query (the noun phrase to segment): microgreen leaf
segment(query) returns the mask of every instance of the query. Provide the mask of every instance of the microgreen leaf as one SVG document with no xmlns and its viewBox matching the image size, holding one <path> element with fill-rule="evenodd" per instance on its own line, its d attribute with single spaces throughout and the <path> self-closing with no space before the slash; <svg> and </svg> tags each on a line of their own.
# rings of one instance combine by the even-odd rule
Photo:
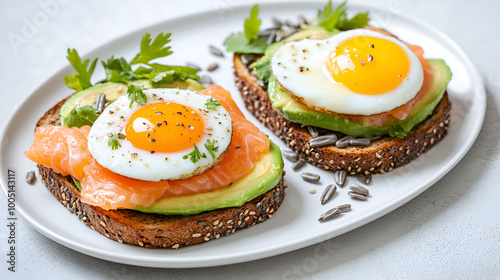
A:
<svg viewBox="0 0 500 280">
<path fill-rule="evenodd" d="M 368 13 L 360 13 L 349 19 L 345 18 L 341 19 L 337 25 L 337 28 L 341 30 L 347 30 L 361 28 L 365 27 L 368 23 L 369 22 L 369 18 Z"/>
<path fill-rule="evenodd" d="M 215 159 L 215 155 L 214 152 L 217 152 L 219 148 L 219 146 L 215 146 L 215 140 L 213 140 L 207 139 L 205 144 L 204 145 L 207 150 L 213 159 Z"/>
<path fill-rule="evenodd" d="M 118 139 L 123 140 L 125 139 L 125 135 L 120 133 L 115 133 L 117 134 L 113 134 L 108 141 L 108 146 L 111 147 L 112 150 L 117 150 L 121 145 Z"/>
<path fill-rule="evenodd" d="M 82 89 L 90 88 L 90 79 L 92 75 L 96 65 L 98 59 L 96 58 L 89 67 L 89 59 L 82 61 L 78 53 L 75 49 L 68 49 L 67 51 L 68 55 L 67 58 L 77 72 L 77 73 L 73 74 L 69 74 L 78 77 Z M 67 79 L 73 79 L 72 77 Z"/>
<path fill-rule="evenodd" d="M 198 162 L 201 158 L 206 158 L 206 157 L 205 153 L 201 154 L 195 142 L 194 144 L 193 142 L 194 146 L 194 150 L 190 153 L 186 155 L 183 156 L 183 159 L 191 158 L 189 159 L 194 163 Z"/>
<path fill-rule="evenodd" d="M 151 44 L 151 35 L 148 33 L 143 36 L 141 41 L 140 48 L 140 53 L 136 55 L 136 57 L 132 60 L 130 64 L 137 64 L 141 63 L 145 64 L 149 64 L 150 61 L 161 57 L 165 57 L 173 53 L 170 50 L 171 46 L 166 46 L 171 40 L 169 39 L 171 34 L 169 33 L 165 34 L 161 33 L 154 39 Z"/>
<path fill-rule="evenodd" d="M 207 107 L 207 109 L 212 110 L 216 110 L 218 106 L 222 105 L 220 103 L 220 102 L 212 97 L 210 97 L 210 98 L 205 104 Z"/>
<path fill-rule="evenodd" d="M 337 7 L 334 12 L 333 8 L 331 0 L 330 0 L 326 7 L 325 6 L 324 10 L 319 10 L 318 13 L 317 17 L 318 21 L 318 25 L 323 26 L 326 30 L 331 31 L 336 28 L 337 23 L 338 23 L 341 18 L 341 17 L 345 17 L 346 10 L 345 6 L 347 2 L 344 2 Z"/>
<path fill-rule="evenodd" d="M 134 85 L 132 84 L 128 86 L 127 93 L 130 103 L 129 108 L 131 108 L 133 103 L 134 102 L 135 102 L 141 105 L 145 105 L 147 101 L 147 96 L 144 94 L 142 85 Z"/>
<path fill-rule="evenodd" d="M 258 34 L 261 23 L 261 21 L 258 17 L 259 7 L 258 5 L 254 5 L 251 11 L 250 16 L 250 17 L 245 19 L 244 26 L 244 32 L 247 40 L 250 41 L 257 38 L 257 34 Z"/>
<path fill-rule="evenodd" d="M 73 74 L 68 74 L 68 75 L 64 77 L 64 82 L 66 86 L 77 91 L 78 92 L 82 90 L 82 87 L 77 73 L 71 73 Z"/>
<path fill-rule="evenodd" d="M 90 125 L 91 127 L 99 115 L 98 111 L 94 107 L 87 105 L 80 107 L 79 105 L 75 105 L 66 118 L 64 118 L 64 124 L 68 127 L 77 127 L 79 128 L 85 125 Z"/>
</svg>

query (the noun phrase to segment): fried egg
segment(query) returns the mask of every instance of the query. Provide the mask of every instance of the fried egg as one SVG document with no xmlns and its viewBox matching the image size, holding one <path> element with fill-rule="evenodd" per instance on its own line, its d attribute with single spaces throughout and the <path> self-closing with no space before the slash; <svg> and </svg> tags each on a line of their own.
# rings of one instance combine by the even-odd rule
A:
<svg viewBox="0 0 500 280">
<path fill-rule="evenodd" d="M 108 106 L 94 123 L 88 136 L 88 148 L 94 159 L 102 166 L 118 174 L 131 178 L 148 181 L 173 180 L 185 179 L 198 175 L 211 168 L 225 156 L 230 145 L 232 133 L 232 125 L 230 115 L 223 106 L 210 96 L 199 94 L 190 90 L 168 89 L 151 89 L 143 91 L 148 99 L 145 105 L 140 105 L 135 102 L 129 107 L 131 102 L 127 96 L 122 96 Z M 113 135 L 124 135 L 116 139 L 118 144 L 113 148 L 109 142 Z"/>
<path fill-rule="evenodd" d="M 343 114 L 360 115 L 369 115 L 387 112 L 407 103 L 416 96 L 423 83 L 423 68 L 417 56 L 402 42 L 394 38 L 377 32 L 364 29 L 346 31 L 322 40 L 305 39 L 286 43 L 276 49 L 272 55 L 270 64 L 273 75 L 282 87 L 298 100 L 316 110 Z"/>
</svg>

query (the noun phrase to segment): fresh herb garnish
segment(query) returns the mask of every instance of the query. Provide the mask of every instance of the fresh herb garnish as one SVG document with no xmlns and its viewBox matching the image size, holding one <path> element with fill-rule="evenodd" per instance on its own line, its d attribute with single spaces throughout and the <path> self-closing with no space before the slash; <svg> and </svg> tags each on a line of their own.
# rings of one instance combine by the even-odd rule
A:
<svg viewBox="0 0 500 280">
<path fill-rule="evenodd" d="M 145 105 L 147 101 L 147 96 L 144 94 L 142 85 L 129 85 L 127 90 L 127 94 L 130 101 L 129 109 L 130 107 L 131 109 L 133 102 L 135 102 L 141 105 Z"/>
<path fill-rule="evenodd" d="M 215 142 L 217 141 L 213 140 L 207 139 L 206 143 L 204 145 L 207 150 L 213 159 L 215 159 L 215 155 L 214 152 L 218 152 L 218 150 L 219 146 L 215 146 Z"/>
<path fill-rule="evenodd" d="M 86 59 L 83 62 L 75 49 L 68 49 L 67 51 L 68 55 L 67 58 L 77 72 L 70 74 L 64 78 L 65 84 L 69 87 L 78 91 L 91 87 L 90 80 L 92 75 L 95 68 L 97 62 L 97 58 L 93 61 L 89 68 L 90 59 Z"/>
<path fill-rule="evenodd" d="M 171 35 L 170 33 L 165 34 L 161 33 L 154 39 L 151 44 L 151 35 L 148 33 L 144 35 L 141 41 L 140 52 L 131 62 L 130 64 L 138 64 L 140 63 L 148 65 L 150 61 L 159 58 L 168 56 L 173 53 L 170 49 L 170 46 L 166 46 L 171 40 L 169 39 Z"/>
<path fill-rule="evenodd" d="M 183 155 L 183 159 L 191 158 L 189 159 L 194 163 L 198 162 L 201 158 L 206 158 L 206 157 L 205 153 L 201 154 L 195 142 L 194 144 L 193 142 L 194 146 L 194 150 L 190 153 L 184 156 Z"/>
<path fill-rule="evenodd" d="M 99 115 L 98 111 L 93 106 L 87 105 L 80 107 L 79 105 L 75 105 L 66 118 L 64 118 L 64 124 L 68 127 L 77 127 L 79 128 L 85 125 L 90 125 L 91 127 Z"/>
<path fill-rule="evenodd" d="M 118 134 L 113 134 L 108 141 L 108 146 L 111 147 L 112 150 L 117 150 L 121 145 L 118 139 L 123 140 L 125 139 L 125 135 L 120 133 L 116 133 Z"/>
<path fill-rule="evenodd" d="M 136 74 L 132 70 L 130 64 L 123 58 L 114 58 L 114 55 L 106 61 L 108 62 L 102 61 L 103 68 L 104 67 L 107 79 L 109 82 L 126 83 L 127 81 L 136 80 L 137 78 Z"/>
<path fill-rule="evenodd" d="M 212 97 L 210 97 L 210 98 L 205 104 L 207 107 L 207 109 L 212 110 L 216 110 L 218 106 L 222 105 L 220 103 L 220 102 Z"/>
<path fill-rule="evenodd" d="M 241 53 L 263 53 L 267 47 L 267 37 L 258 37 L 258 33 L 261 25 L 261 21 L 258 17 L 258 13 L 259 9 L 258 5 L 254 5 L 252 9 L 249 17 L 245 19 L 244 26 L 244 32 L 235 33 L 228 37 L 224 43 L 228 52 Z"/>
<path fill-rule="evenodd" d="M 402 139 L 404 139 L 407 135 L 408 134 L 404 129 L 402 126 L 398 125 L 394 126 L 389 130 L 389 132 L 390 136 L 396 137 Z"/>
<path fill-rule="evenodd" d="M 360 13 L 356 15 L 351 19 L 347 19 L 346 9 L 346 1 L 341 4 L 334 10 L 332 4 L 331 0 L 323 10 L 319 9 L 317 17 L 318 21 L 318 25 L 322 26 L 328 31 L 332 31 L 336 29 L 341 30 L 347 30 L 351 29 L 360 28 L 366 26 L 369 20 L 368 13 Z"/>
</svg>

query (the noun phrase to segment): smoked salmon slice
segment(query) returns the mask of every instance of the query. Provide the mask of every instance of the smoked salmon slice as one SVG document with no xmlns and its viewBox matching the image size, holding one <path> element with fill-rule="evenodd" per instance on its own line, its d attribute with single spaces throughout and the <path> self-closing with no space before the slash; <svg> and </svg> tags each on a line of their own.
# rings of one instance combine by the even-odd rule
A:
<svg viewBox="0 0 500 280">
<path fill-rule="evenodd" d="M 147 207 L 163 197 L 168 197 L 213 191 L 227 186 L 245 175 L 252 170 L 256 161 L 268 151 L 270 145 L 266 135 L 245 118 L 228 92 L 218 86 L 212 86 L 199 93 L 212 96 L 220 102 L 231 116 L 233 128 L 233 137 L 226 157 L 213 168 L 200 175 L 185 180 L 152 182 L 133 179 L 114 173 L 98 164 L 91 156 L 87 149 L 87 142 L 86 137 L 91 127 L 74 128 L 47 126 L 37 129 L 33 146 L 26 153 L 29 159 L 46 166 L 63 175 L 71 175 L 80 180 L 82 188 L 81 195 L 81 200 L 86 203 L 108 209 L 126 208 L 130 209 L 140 206 Z M 74 141 L 65 138 L 67 130 L 80 130 L 83 140 L 79 138 L 78 152 L 80 152 L 79 159 L 73 161 L 67 151 L 76 149 Z M 58 153 L 57 163 L 54 169 L 51 154 Z M 51 138 L 50 141 L 43 138 Z M 80 165 L 75 164 L 80 161 Z"/>
</svg>

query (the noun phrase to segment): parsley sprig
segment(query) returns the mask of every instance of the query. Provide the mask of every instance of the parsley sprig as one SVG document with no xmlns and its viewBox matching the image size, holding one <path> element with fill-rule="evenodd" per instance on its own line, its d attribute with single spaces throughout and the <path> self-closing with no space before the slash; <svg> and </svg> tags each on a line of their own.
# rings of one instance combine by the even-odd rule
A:
<svg viewBox="0 0 500 280">
<path fill-rule="evenodd" d="M 111 147 L 112 150 L 117 150 L 121 145 L 118 139 L 123 140 L 125 139 L 125 135 L 120 133 L 115 133 L 117 134 L 113 134 L 108 141 L 108 146 Z"/>
<path fill-rule="evenodd" d="M 68 127 L 77 127 L 79 128 L 85 125 L 90 125 L 91 127 L 97 118 L 98 118 L 99 114 L 98 112 L 93 106 L 87 105 L 80 107 L 79 105 L 75 105 L 66 118 L 64 118 L 64 125 Z"/>
<path fill-rule="evenodd" d="M 130 101 L 129 108 L 131 108 L 134 102 L 135 102 L 141 105 L 145 105 L 147 101 L 147 97 L 143 91 L 143 86 L 141 85 L 134 85 L 132 84 L 128 86 L 127 93 L 128 97 Z"/>
<path fill-rule="evenodd" d="M 213 140 L 207 139 L 206 143 L 204 145 L 207 150 L 213 159 L 215 159 L 215 152 L 218 152 L 219 146 L 215 146 L 215 142 L 217 141 Z"/>
<path fill-rule="evenodd" d="M 212 110 L 217 110 L 217 107 L 222 105 L 220 103 L 220 102 L 212 97 L 210 97 L 210 98 L 205 104 L 207 107 L 207 109 Z"/>
<path fill-rule="evenodd" d="M 200 153 L 200 152 L 195 142 L 194 144 L 193 142 L 194 146 L 194 150 L 190 153 L 186 155 L 183 156 L 183 159 L 187 159 L 188 158 L 194 163 L 198 162 L 201 158 L 206 158 L 206 154 L 204 153 Z"/>
<path fill-rule="evenodd" d="M 161 33 L 151 42 L 151 34 L 146 34 L 142 39 L 140 49 L 140 53 L 136 55 L 136 57 L 132 60 L 130 64 L 137 64 L 141 63 L 146 65 L 152 60 L 159 58 L 168 56 L 174 52 L 170 51 L 171 47 L 166 45 L 172 40 L 169 39 L 171 35 L 170 33 L 165 34 Z"/>
<path fill-rule="evenodd" d="M 261 21 L 258 17 L 259 8 L 258 5 L 254 5 L 252 9 L 249 17 L 245 19 L 244 26 L 244 31 L 242 32 L 235 33 L 228 37 L 224 43 L 228 52 L 243 53 L 252 53 L 263 54 L 267 46 L 267 37 L 259 37 L 258 34 L 260 29 Z"/>
<path fill-rule="evenodd" d="M 64 81 L 67 86 L 78 91 L 91 87 L 90 79 L 94 71 L 97 62 L 97 58 L 92 62 L 90 66 L 89 65 L 90 59 L 86 59 L 83 62 L 78 53 L 75 49 L 68 49 L 67 52 L 68 53 L 67 58 L 77 72 L 70 74 L 64 78 Z"/>
<path fill-rule="evenodd" d="M 318 21 L 318 25 L 323 26 L 327 31 L 340 30 L 347 30 L 352 29 L 361 28 L 367 25 L 369 20 L 368 13 L 360 13 L 348 20 L 346 12 L 347 11 L 346 4 L 347 0 L 341 4 L 334 10 L 331 0 L 323 10 L 319 9 L 317 17 Z"/>
</svg>

